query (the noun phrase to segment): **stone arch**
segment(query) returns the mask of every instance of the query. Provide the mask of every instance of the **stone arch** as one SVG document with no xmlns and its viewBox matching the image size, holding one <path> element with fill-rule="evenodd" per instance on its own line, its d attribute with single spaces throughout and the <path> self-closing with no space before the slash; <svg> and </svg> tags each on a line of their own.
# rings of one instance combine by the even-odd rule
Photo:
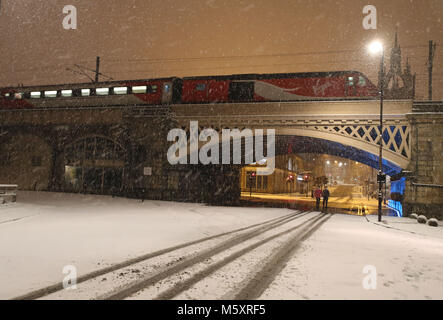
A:
<svg viewBox="0 0 443 320">
<path fill-rule="evenodd" d="M 64 190 L 68 191 L 103 194 L 113 194 L 122 190 L 124 185 L 125 169 L 125 164 L 127 156 L 127 150 L 118 142 L 110 138 L 103 135 L 87 135 L 74 140 L 64 146 L 62 155 L 64 170 Z"/>
<path fill-rule="evenodd" d="M 303 128 L 290 128 L 284 129 L 277 130 L 276 135 L 287 136 L 299 136 L 317 139 L 314 141 L 323 140 L 328 141 L 333 144 L 337 144 L 337 143 L 350 148 L 360 150 L 366 153 L 371 159 L 375 157 L 378 159 L 379 151 L 379 146 L 371 142 L 349 136 L 311 129 Z M 393 167 L 398 167 L 404 169 L 408 168 L 409 160 L 400 154 L 384 147 L 383 150 L 383 156 L 384 162 L 392 164 Z M 372 162 L 367 165 L 373 166 Z"/>
<path fill-rule="evenodd" d="M 321 145 L 324 153 L 333 155 L 340 156 L 340 152 L 344 153 L 346 158 L 364 163 L 374 168 L 378 169 L 379 146 L 372 141 L 367 141 L 347 135 L 338 134 L 327 131 L 316 130 L 315 128 L 280 128 L 275 131 L 276 139 L 276 155 L 283 154 L 284 150 L 277 151 L 277 145 L 289 139 L 297 137 L 304 137 L 306 142 L 304 146 L 308 145 L 307 141 L 312 144 L 311 153 L 315 153 L 315 147 Z M 388 149 L 384 146 L 383 151 L 383 166 L 384 172 L 391 174 L 395 174 L 406 168 L 409 164 L 409 159 L 394 151 Z M 199 141 L 198 147 L 199 151 L 203 145 L 212 145 L 212 143 L 220 145 L 222 140 L 221 130 L 215 129 L 218 133 L 218 142 L 203 142 Z M 186 132 L 188 139 L 188 155 L 190 149 L 189 128 Z M 242 138 L 242 151 L 244 156 L 244 148 L 245 142 Z M 295 153 L 299 152 L 296 147 L 293 151 Z M 200 132 L 205 128 L 199 127 Z M 266 138 L 266 127 L 264 131 Z M 231 150 L 233 144 L 231 139 Z"/>
</svg>

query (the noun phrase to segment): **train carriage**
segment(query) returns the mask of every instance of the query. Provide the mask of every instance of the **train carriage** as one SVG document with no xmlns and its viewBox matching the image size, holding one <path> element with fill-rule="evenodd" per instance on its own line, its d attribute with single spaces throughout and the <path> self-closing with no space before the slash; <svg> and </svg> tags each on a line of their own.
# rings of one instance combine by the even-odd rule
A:
<svg viewBox="0 0 443 320">
<path fill-rule="evenodd" d="M 133 106 L 142 105 L 158 105 L 176 103 L 180 102 L 181 96 L 182 80 L 178 78 L 175 77 L 171 78 L 167 78 L 143 80 L 119 81 L 58 85 L 6 88 L 0 89 L 0 105 L 2 109 L 45 108 L 64 108 L 75 107 L 79 108 L 90 107 Z"/>
<path fill-rule="evenodd" d="M 343 71 L 339 72 L 299 73 L 269 74 L 251 74 L 217 77 L 200 77 L 184 78 L 182 103 L 204 103 L 237 102 L 291 101 L 310 100 L 353 99 L 366 99 L 378 96 L 378 88 L 363 74 L 356 71 Z"/>
<path fill-rule="evenodd" d="M 0 109 L 94 107 L 131 106 L 178 104 L 221 103 L 319 100 L 359 99 L 369 99 L 378 96 L 378 88 L 363 74 L 356 71 L 342 71 L 337 72 L 266 74 L 248 74 L 221 76 L 187 77 L 183 79 L 176 77 L 154 79 L 119 81 L 58 85 L 6 88 L 0 89 Z"/>
</svg>

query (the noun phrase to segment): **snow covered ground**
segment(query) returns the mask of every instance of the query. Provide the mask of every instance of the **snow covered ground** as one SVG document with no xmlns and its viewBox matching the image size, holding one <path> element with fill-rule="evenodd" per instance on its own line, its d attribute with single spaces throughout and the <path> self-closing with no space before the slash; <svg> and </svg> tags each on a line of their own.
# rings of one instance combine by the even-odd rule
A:
<svg viewBox="0 0 443 320">
<path fill-rule="evenodd" d="M 75 265 L 79 275 L 157 250 L 271 219 L 290 213 L 288 209 L 242 208 L 208 207 L 204 205 L 156 201 L 142 202 L 138 200 L 87 195 L 25 192 L 19 192 L 17 203 L 0 207 L 0 299 L 8 299 L 51 284 L 62 281 L 65 276 L 62 272 L 64 265 Z"/>
<path fill-rule="evenodd" d="M 18 196 L 18 203 L 0 206 L 0 299 L 11 298 L 62 281 L 65 276 L 62 272 L 64 266 L 73 265 L 78 269 L 79 276 L 138 256 L 179 244 L 288 215 L 293 211 L 286 209 L 211 207 L 205 205 L 155 201 L 141 202 L 137 200 L 86 195 L 22 192 Z M 384 217 L 384 223 L 378 224 L 376 216 L 362 217 L 356 216 L 334 215 L 304 242 L 274 279 L 269 287 L 262 295 L 263 299 L 443 299 L 443 227 L 434 228 L 407 218 Z M 284 244 L 284 238 L 281 243 L 269 243 L 269 248 L 259 247 L 257 252 L 250 252 L 240 260 L 230 263 L 213 275 L 214 288 L 211 297 L 223 297 L 222 287 L 216 283 L 217 279 L 252 274 L 261 266 L 259 255 L 276 250 Z M 377 287 L 374 291 L 364 289 L 361 281 L 367 276 L 362 269 L 368 265 L 375 266 L 377 273 Z M 194 248 L 204 249 L 205 244 L 200 244 Z M 240 248 L 249 244 L 245 243 L 239 243 Z M 107 285 L 113 285 L 108 276 Z M 193 290 L 200 290 L 197 283 Z"/>
<path fill-rule="evenodd" d="M 355 216 L 335 215 L 331 220 L 302 244 L 302 248 L 290 261 L 261 298 L 266 299 L 443 299 L 443 225 L 437 228 L 419 224 L 415 220 L 407 218 L 383 217 L 383 222 L 378 225 L 377 216 L 359 217 Z M 368 274 L 362 272 L 366 265 L 376 267 L 376 290 L 367 290 L 363 288 L 363 280 Z"/>
</svg>

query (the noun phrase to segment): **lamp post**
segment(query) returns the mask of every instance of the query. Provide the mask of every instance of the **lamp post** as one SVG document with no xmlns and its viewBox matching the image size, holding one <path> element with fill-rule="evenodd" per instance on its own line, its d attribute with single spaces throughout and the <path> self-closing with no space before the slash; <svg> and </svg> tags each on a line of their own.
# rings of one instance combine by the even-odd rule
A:
<svg viewBox="0 0 443 320">
<path fill-rule="evenodd" d="M 381 222 L 382 218 L 382 208 L 383 196 L 382 192 L 383 186 L 383 169 L 382 165 L 383 157 L 382 159 L 383 153 L 383 109 L 384 87 L 384 49 L 382 43 L 378 41 L 375 41 L 370 44 L 369 49 L 372 54 L 381 54 L 380 68 L 379 73 L 380 97 L 380 128 L 379 151 L 379 166 L 378 181 L 379 185 L 378 200 L 378 221 Z"/>
</svg>

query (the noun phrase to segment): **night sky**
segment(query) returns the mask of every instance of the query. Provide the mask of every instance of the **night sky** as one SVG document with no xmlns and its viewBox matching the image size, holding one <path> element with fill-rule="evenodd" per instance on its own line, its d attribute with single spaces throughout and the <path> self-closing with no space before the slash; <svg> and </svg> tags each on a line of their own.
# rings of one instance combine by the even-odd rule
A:
<svg viewBox="0 0 443 320">
<path fill-rule="evenodd" d="M 95 56 L 102 58 L 102 72 L 114 79 L 134 79 L 170 76 L 185 76 L 245 73 L 265 73 L 352 70 L 363 71 L 376 83 L 379 60 L 367 54 L 367 43 L 376 38 L 382 39 L 390 52 L 397 27 L 404 60 L 409 57 L 413 72 L 417 73 L 417 99 L 427 97 L 427 71 L 428 41 L 433 40 L 443 45 L 443 0 L 437 0 L 276 0 L 96 0 L 1 0 L 0 29 L 0 86 L 23 84 L 30 85 L 75 82 L 88 82 L 87 78 L 65 70 L 76 63 L 92 69 L 95 65 Z M 434 99 L 443 99 L 443 47 L 437 47 L 434 71 Z M 368 30 L 362 28 L 363 8 L 368 3 L 378 8 L 378 30 Z M 64 16 L 62 10 L 65 5 L 76 5 L 78 12 L 78 30 L 64 30 L 62 24 Z"/>
</svg>

